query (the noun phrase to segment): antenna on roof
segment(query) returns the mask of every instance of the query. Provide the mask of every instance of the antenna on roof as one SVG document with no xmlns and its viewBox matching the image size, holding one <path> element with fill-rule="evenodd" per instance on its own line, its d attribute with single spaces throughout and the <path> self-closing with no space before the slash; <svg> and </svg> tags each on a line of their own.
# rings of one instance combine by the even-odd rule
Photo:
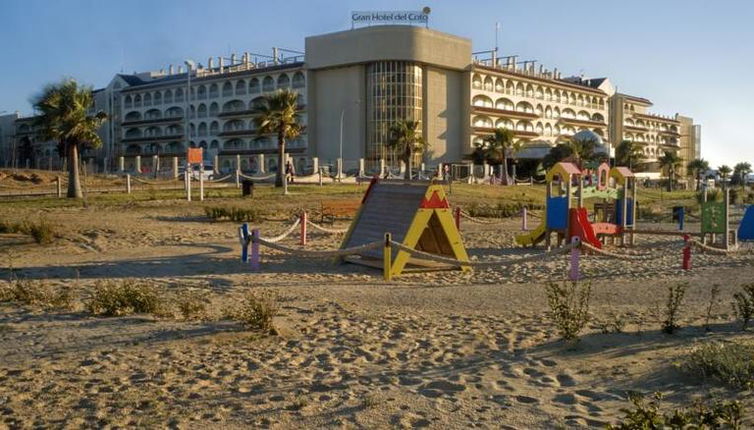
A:
<svg viewBox="0 0 754 430">
<path fill-rule="evenodd" d="M 493 63 L 493 67 L 498 65 L 497 64 L 497 60 L 499 49 L 498 41 L 499 37 L 498 38 L 499 34 L 501 27 L 501 26 L 500 22 L 496 22 L 495 25 L 495 46 L 492 57 Z"/>
</svg>

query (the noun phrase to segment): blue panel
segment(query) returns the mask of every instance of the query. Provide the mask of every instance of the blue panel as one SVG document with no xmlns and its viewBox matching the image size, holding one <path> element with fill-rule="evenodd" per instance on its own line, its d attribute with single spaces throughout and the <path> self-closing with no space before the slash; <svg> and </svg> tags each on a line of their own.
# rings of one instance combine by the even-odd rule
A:
<svg viewBox="0 0 754 430">
<path fill-rule="evenodd" d="M 546 224 L 547 228 L 557 230 L 562 229 L 566 229 L 568 216 L 567 209 L 567 196 L 561 197 L 551 197 L 547 199 L 546 218 Z"/>
<path fill-rule="evenodd" d="M 754 240 L 754 206 L 751 205 L 746 207 L 746 210 L 739 226 L 738 233 L 738 239 L 746 241 Z"/>
<path fill-rule="evenodd" d="M 622 225 L 623 215 L 622 213 L 623 209 L 623 200 L 619 198 L 616 202 L 616 225 Z M 628 198 L 627 201 L 627 211 L 628 213 L 627 226 L 632 226 L 634 222 L 633 217 L 633 199 Z"/>
</svg>

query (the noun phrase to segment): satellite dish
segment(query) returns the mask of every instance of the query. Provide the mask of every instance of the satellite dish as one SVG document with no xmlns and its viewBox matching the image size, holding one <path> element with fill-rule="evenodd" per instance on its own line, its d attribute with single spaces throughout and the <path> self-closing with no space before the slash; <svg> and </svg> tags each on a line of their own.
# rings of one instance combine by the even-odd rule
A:
<svg viewBox="0 0 754 430">
<path fill-rule="evenodd" d="M 425 14 L 430 14 L 431 10 L 430 7 L 426 6 L 422 9 L 422 12 Z"/>
</svg>

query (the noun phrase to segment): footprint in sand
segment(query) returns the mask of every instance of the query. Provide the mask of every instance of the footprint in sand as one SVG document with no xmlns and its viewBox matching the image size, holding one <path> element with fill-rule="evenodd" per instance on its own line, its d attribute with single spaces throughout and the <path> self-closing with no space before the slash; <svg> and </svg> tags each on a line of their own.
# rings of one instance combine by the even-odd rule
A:
<svg viewBox="0 0 754 430">
<path fill-rule="evenodd" d="M 556 376 L 556 377 L 558 381 L 561 386 L 566 387 L 575 386 L 577 383 L 574 377 L 566 373 L 561 373 Z"/>
<path fill-rule="evenodd" d="M 533 397 L 521 395 L 519 395 L 514 398 L 519 402 L 527 404 L 536 404 L 540 402 L 539 399 Z"/>
<path fill-rule="evenodd" d="M 444 394 L 452 395 L 458 392 L 463 392 L 466 388 L 466 386 L 462 384 L 455 384 L 449 381 L 438 380 L 440 381 L 434 381 L 424 385 L 419 389 L 419 393 L 427 397 L 434 398 L 442 396 Z"/>
</svg>

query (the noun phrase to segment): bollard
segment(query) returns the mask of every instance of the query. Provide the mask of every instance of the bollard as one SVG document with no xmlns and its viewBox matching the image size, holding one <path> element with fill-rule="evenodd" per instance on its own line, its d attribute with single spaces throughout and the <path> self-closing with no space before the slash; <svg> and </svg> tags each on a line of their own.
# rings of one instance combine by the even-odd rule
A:
<svg viewBox="0 0 754 430">
<path fill-rule="evenodd" d="M 126 176 L 126 188 L 127 194 L 131 194 L 131 176 L 132 175 L 128 174 Z"/>
<path fill-rule="evenodd" d="M 259 244 L 258 240 L 260 236 L 259 229 L 253 229 L 251 233 L 251 261 L 250 263 L 252 271 L 260 271 L 260 253 Z"/>
<path fill-rule="evenodd" d="M 191 201 L 191 178 L 190 173 L 188 168 L 185 173 L 186 187 L 186 191 L 187 201 Z"/>
<path fill-rule="evenodd" d="M 690 237 L 687 233 L 683 237 L 685 244 L 682 253 L 682 270 L 690 270 L 691 266 L 691 246 Z"/>
<path fill-rule="evenodd" d="M 526 207 L 522 207 L 521 213 L 522 217 L 522 231 L 528 231 L 527 209 Z"/>
<path fill-rule="evenodd" d="M 236 168 L 235 175 L 236 188 L 240 188 L 240 170 Z"/>
<path fill-rule="evenodd" d="M 456 207 L 454 211 L 454 218 L 456 227 L 460 232 L 461 207 Z"/>
<path fill-rule="evenodd" d="M 248 260 L 248 255 L 249 237 L 248 224 L 244 223 L 239 229 L 239 239 L 241 246 L 241 261 L 245 264 Z"/>
<path fill-rule="evenodd" d="M 391 235 L 390 233 L 385 233 L 385 245 L 383 251 L 383 276 L 385 281 L 390 281 L 392 278 L 392 272 L 391 268 L 392 260 Z"/>
<path fill-rule="evenodd" d="M 57 176 L 56 179 L 56 185 L 57 197 L 60 198 L 62 197 L 62 193 L 61 180 L 60 176 Z"/>
<path fill-rule="evenodd" d="M 202 163 L 200 166 L 199 188 L 199 200 L 202 201 L 204 200 L 204 166 Z"/>
<path fill-rule="evenodd" d="M 300 216 L 300 229 L 301 227 L 300 234 L 300 245 L 305 246 L 307 243 L 307 212 L 303 211 Z"/>
<path fill-rule="evenodd" d="M 570 281 L 576 281 L 580 279 L 580 272 L 579 268 L 580 258 L 580 241 L 579 237 L 575 236 L 571 240 L 571 245 L 577 245 L 573 247 L 571 251 L 571 257 L 569 277 Z"/>
</svg>

